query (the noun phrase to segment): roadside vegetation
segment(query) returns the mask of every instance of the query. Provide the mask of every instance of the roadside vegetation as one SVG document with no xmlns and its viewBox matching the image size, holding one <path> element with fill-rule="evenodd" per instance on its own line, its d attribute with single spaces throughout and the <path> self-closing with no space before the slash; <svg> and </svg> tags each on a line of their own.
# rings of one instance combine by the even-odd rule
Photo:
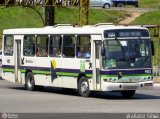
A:
<svg viewBox="0 0 160 119">
<path fill-rule="evenodd" d="M 107 22 L 112 23 L 117 23 L 119 19 L 122 19 L 129 15 L 129 13 L 128 12 L 120 11 L 122 10 L 118 11 L 111 10 L 97 9 L 91 9 L 90 12 L 90 23 L 91 25 L 94 24 Z M 56 10 L 56 18 L 55 22 L 58 23 L 62 23 L 69 24 L 67 23 L 76 24 L 78 23 L 79 14 L 79 10 L 78 9 L 68 8 L 59 8 L 57 9 Z M 84 17 L 85 19 L 85 16 Z"/>
<path fill-rule="evenodd" d="M 0 48 L 1 46 L 2 35 L 4 33 L 2 33 L 4 29 L 13 28 L 17 28 L 34 27 L 41 27 L 43 26 L 43 22 L 41 20 L 39 16 L 36 12 L 29 8 L 15 7 L 0 7 Z"/>
<path fill-rule="evenodd" d="M 43 27 L 44 25 L 40 17 L 33 9 L 25 7 L 0 7 L 0 44 L 1 44 L 2 34 L 2 33 L 4 29 L 15 28 L 27 28 L 38 27 Z M 122 11 L 115 11 L 109 10 L 111 11 L 100 9 L 91 9 L 90 18 L 90 24 L 93 24 L 105 22 L 110 22 L 115 23 L 120 19 L 124 18 L 129 13 Z M 78 9 L 70 8 L 57 8 L 56 11 L 56 17 L 55 22 L 61 24 L 59 23 L 70 24 L 77 24 L 78 22 L 78 18 L 79 14 Z M 44 11 L 41 7 L 41 9 L 38 8 L 43 17 L 43 11 Z M 1 45 L 0 46 L 1 48 Z"/>
<path fill-rule="evenodd" d="M 160 9 L 160 0 L 139 0 L 139 7 L 144 7 L 147 8 L 145 7 L 150 8 L 156 8 Z"/>
<path fill-rule="evenodd" d="M 157 11 L 153 11 L 147 12 L 141 15 L 133 22 L 131 23 L 134 24 L 141 24 L 141 25 L 145 24 L 152 25 L 150 24 L 155 24 L 160 25 L 160 10 L 155 10 Z"/>
</svg>

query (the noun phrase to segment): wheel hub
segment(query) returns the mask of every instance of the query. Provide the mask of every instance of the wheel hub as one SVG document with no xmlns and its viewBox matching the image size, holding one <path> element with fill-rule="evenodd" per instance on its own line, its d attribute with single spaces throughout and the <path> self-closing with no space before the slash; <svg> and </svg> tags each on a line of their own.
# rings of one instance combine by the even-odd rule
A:
<svg viewBox="0 0 160 119">
<path fill-rule="evenodd" d="M 82 81 L 81 87 L 81 91 L 82 93 L 86 93 L 88 91 L 89 87 L 87 82 L 85 80 L 83 83 Z"/>
<path fill-rule="evenodd" d="M 31 77 L 28 81 L 28 87 L 31 87 L 32 85 L 32 79 Z"/>
</svg>

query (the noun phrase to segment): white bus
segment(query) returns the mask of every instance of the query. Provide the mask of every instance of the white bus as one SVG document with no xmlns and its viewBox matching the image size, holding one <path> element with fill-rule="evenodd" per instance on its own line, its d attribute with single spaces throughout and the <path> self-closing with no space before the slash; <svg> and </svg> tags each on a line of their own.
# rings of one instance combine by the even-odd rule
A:
<svg viewBox="0 0 160 119">
<path fill-rule="evenodd" d="M 90 95 L 94 91 L 120 91 L 123 96 L 128 98 L 133 96 L 137 89 L 153 89 L 152 57 L 153 53 L 152 43 L 150 38 L 149 31 L 145 28 L 133 26 L 125 26 L 103 25 L 98 25 L 96 26 L 73 27 L 71 26 L 58 26 L 39 28 L 30 28 L 8 29 L 3 31 L 3 47 L 2 74 L 2 78 L 9 81 L 17 83 L 21 83 L 25 85 L 26 89 L 31 91 L 45 86 L 57 87 L 73 89 L 77 89 L 79 95 L 86 97 Z"/>
</svg>

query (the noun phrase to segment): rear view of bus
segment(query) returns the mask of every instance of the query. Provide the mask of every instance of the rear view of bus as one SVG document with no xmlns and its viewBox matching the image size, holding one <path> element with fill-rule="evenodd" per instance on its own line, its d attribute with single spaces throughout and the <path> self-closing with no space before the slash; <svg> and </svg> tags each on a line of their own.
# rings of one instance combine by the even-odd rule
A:
<svg viewBox="0 0 160 119">
<path fill-rule="evenodd" d="M 102 70 L 100 71 L 101 75 L 101 78 L 103 82 L 102 86 L 104 91 L 121 91 L 122 95 L 127 98 L 132 97 L 137 89 L 152 89 L 153 87 L 152 63 L 152 56 L 154 51 L 152 50 L 153 48 L 152 43 L 150 39 L 148 30 L 143 28 L 131 28 L 125 29 L 121 30 L 123 29 L 105 30 L 104 32 L 104 36 L 102 55 Z"/>
</svg>

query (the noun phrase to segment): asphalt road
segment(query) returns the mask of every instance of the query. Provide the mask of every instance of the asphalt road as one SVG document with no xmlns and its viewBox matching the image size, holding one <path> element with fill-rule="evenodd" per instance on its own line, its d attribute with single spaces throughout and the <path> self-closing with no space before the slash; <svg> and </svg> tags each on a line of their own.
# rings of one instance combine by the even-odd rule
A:
<svg viewBox="0 0 160 119">
<path fill-rule="evenodd" d="M 91 7 L 91 9 L 96 9 L 109 10 L 118 10 L 116 11 L 122 10 L 130 12 L 139 12 L 143 13 L 151 11 L 160 10 L 157 8 L 142 8 L 128 7 L 112 7 L 108 9 L 105 9 L 101 7 Z"/>
<path fill-rule="evenodd" d="M 23 85 L 19 84 L 18 85 L 4 80 L 0 80 L 0 112 L 24 113 L 78 113 L 128 113 L 130 112 L 135 113 L 133 112 L 151 113 L 160 112 L 160 87 L 158 86 L 155 87 L 154 90 L 138 90 L 135 96 L 131 99 L 124 99 L 118 92 L 96 93 L 92 96 L 88 98 L 81 97 L 77 95 L 78 94 L 74 91 L 70 92 L 63 92 L 61 89 L 57 88 L 52 88 L 46 87 L 43 92 L 38 91 L 36 92 L 28 91 L 24 89 Z"/>
</svg>

